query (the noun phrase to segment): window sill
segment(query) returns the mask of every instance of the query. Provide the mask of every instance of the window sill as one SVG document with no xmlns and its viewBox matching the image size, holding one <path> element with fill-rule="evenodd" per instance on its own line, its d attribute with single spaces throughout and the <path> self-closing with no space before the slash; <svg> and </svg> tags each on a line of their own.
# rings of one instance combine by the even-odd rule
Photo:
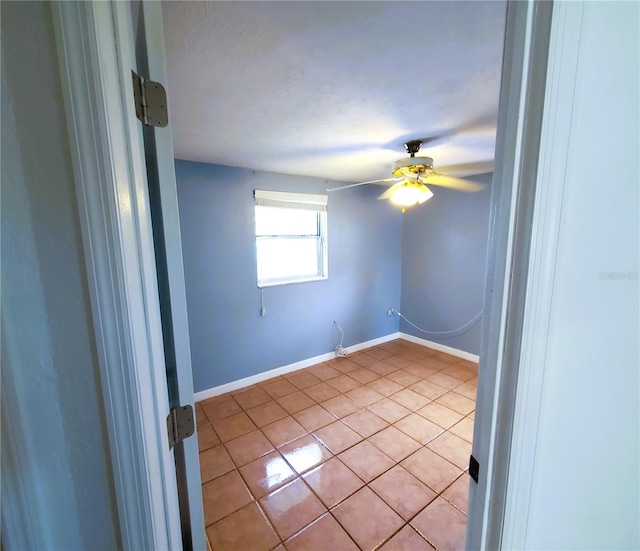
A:
<svg viewBox="0 0 640 551">
<path fill-rule="evenodd" d="M 258 283 L 258 288 L 264 288 L 295 284 L 315 282 L 328 280 L 328 276 L 324 276 L 322 277 L 316 277 L 295 279 L 289 280 Z"/>
</svg>

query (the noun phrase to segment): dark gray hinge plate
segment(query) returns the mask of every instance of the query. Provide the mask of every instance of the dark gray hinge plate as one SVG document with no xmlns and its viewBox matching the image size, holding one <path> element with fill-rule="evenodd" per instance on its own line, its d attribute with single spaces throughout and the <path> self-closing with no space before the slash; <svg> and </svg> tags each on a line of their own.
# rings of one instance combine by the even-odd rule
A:
<svg viewBox="0 0 640 551">
<path fill-rule="evenodd" d="M 192 406 L 188 405 L 175 408 L 172 409 L 167 417 L 167 425 L 169 444 L 170 449 L 183 440 L 193 435 L 195 428 L 193 410 Z"/>
<path fill-rule="evenodd" d="M 472 479 L 477 483 L 478 483 L 479 475 L 479 463 L 476 458 L 472 455 L 470 456 L 469 469 L 469 473 Z"/>
<path fill-rule="evenodd" d="M 165 89 L 160 83 L 144 79 L 132 71 L 132 76 L 136 114 L 137 118 L 146 125 L 158 127 L 166 127 L 168 124 L 168 115 L 166 93 Z"/>
</svg>

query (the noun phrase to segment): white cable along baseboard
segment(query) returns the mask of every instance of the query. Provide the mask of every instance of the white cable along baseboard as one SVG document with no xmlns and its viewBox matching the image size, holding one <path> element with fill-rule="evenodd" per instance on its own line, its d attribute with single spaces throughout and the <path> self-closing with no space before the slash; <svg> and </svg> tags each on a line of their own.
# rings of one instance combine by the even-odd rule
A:
<svg viewBox="0 0 640 551">
<path fill-rule="evenodd" d="M 198 402 L 232 391 L 258 383 L 288 373 L 336 358 L 335 351 L 327 353 L 260 373 L 195 393 L 195 401 Z M 473 362 L 478 362 L 478 356 L 470 353 L 404 333 L 396 332 L 385 336 L 347 347 L 349 354 L 397 339 L 402 339 Z"/>
</svg>

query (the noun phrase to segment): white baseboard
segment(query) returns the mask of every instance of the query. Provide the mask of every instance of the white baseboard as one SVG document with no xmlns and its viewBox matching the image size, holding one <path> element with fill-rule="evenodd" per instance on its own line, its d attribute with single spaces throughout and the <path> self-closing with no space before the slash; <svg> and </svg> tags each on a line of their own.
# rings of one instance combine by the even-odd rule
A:
<svg viewBox="0 0 640 551">
<path fill-rule="evenodd" d="M 332 351 L 327 353 L 293 363 L 260 373 L 205 390 L 194 394 L 195 403 L 203 400 L 258 383 L 271 378 L 285 374 L 336 358 L 336 353 Z M 401 337 L 401 333 L 396 332 L 385 336 L 351 346 L 346 349 L 349 354 L 397 339 Z"/>
<path fill-rule="evenodd" d="M 365 349 L 394 340 L 399 339 L 401 334 L 398 332 L 396 332 L 391 334 L 375 339 L 361 343 L 351 346 L 346 349 L 349 354 L 354 353 L 359 351 Z"/>
<path fill-rule="evenodd" d="M 454 356 L 473 362 L 478 363 L 479 361 L 479 356 L 451 347 L 430 341 L 408 334 L 402 332 L 398 334 L 399 338 L 445 353 Z"/>
</svg>

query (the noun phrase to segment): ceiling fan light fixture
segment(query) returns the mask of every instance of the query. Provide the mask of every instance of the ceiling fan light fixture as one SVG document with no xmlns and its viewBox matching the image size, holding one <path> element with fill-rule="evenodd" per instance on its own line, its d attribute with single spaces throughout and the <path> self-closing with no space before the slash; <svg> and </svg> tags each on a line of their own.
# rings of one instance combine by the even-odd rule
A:
<svg viewBox="0 0 640 551">
<path fill-rule="evenodd" d="M 390 201 L 395 204 L 403 207 L 403 213 L 405 208 L 417 204 L 422 204 L 434 195 L 426 185 L 411 181 L 407 181 L 396 188 L 390 198 Z"/>
</svg>

